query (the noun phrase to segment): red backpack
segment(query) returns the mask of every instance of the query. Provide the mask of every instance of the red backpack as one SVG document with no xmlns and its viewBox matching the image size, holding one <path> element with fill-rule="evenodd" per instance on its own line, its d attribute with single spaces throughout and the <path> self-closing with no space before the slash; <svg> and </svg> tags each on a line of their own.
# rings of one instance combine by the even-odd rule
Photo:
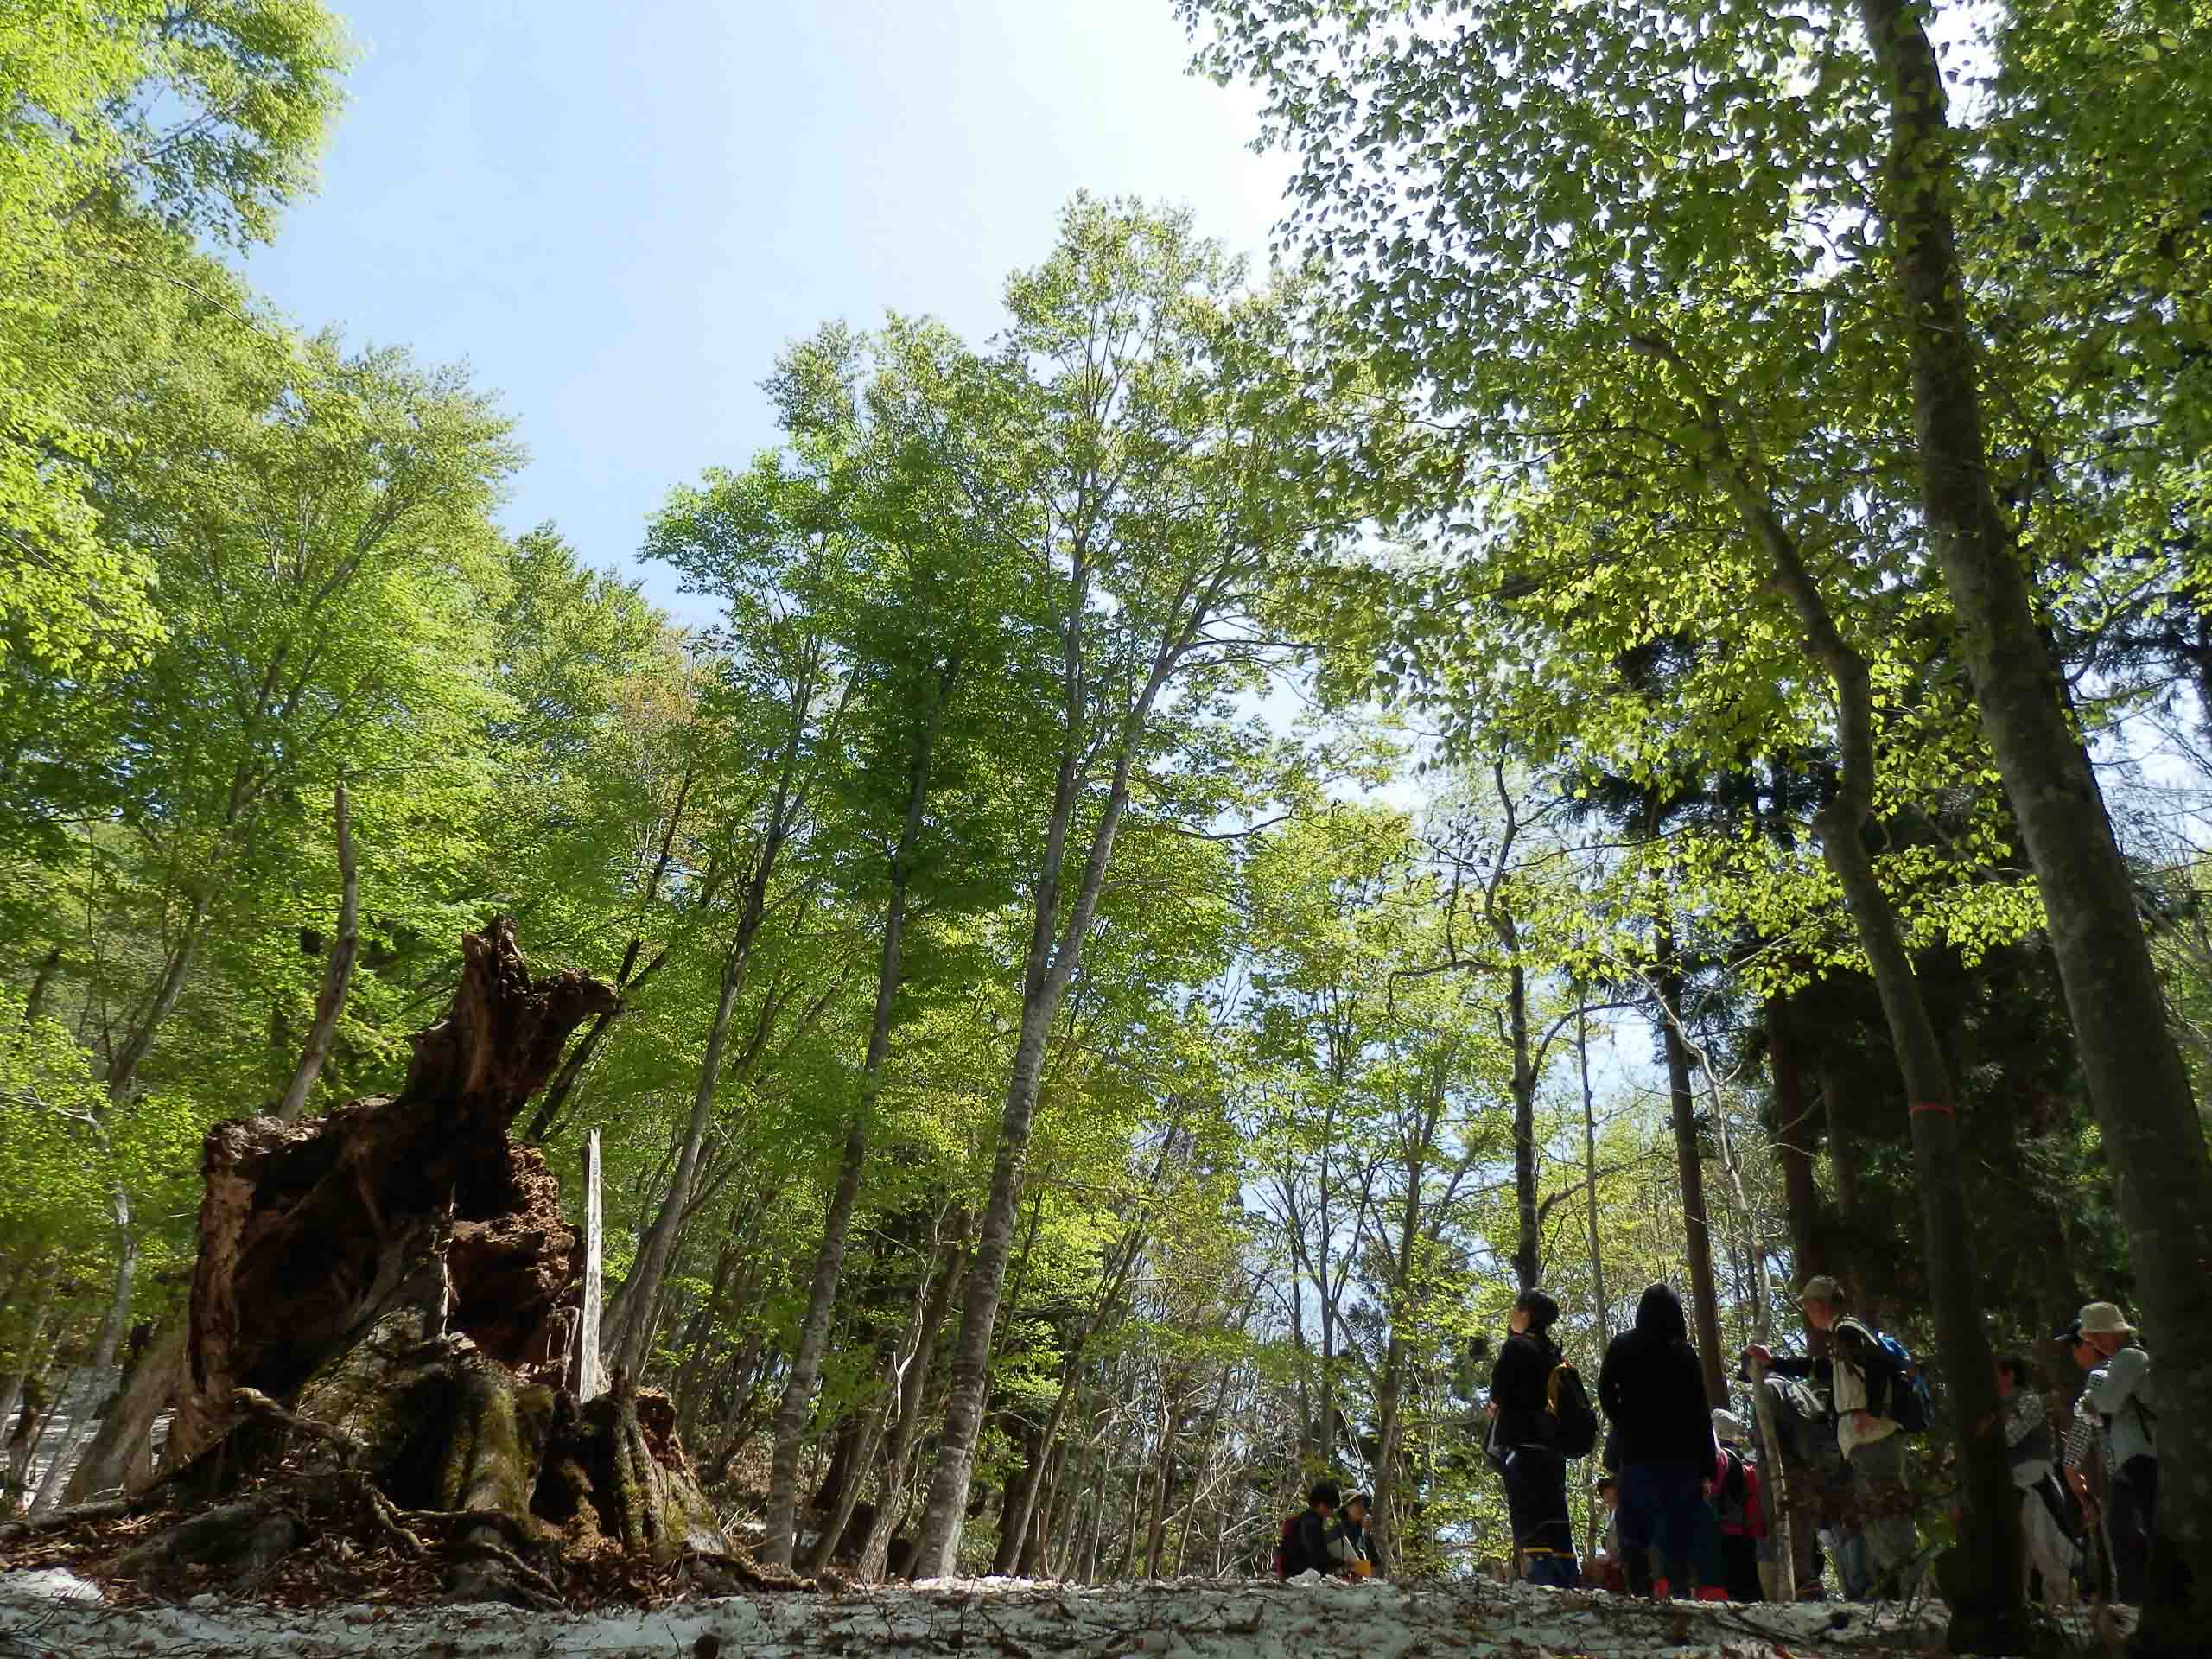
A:
<svg viewBox="0 0 2212 1659">
<path fill-rule="evenodd" d="M 1296 1571 L 1305 1570 L 1303 1562 L 1294 1570 L 1291 1564 L 1294 1554 L 1300 1554 L 1296 1541 L 1296 1533 L 1304 1513 L 1299 1512 L 1286 1517 L 1281 1524 L 1278 1539 L 1273 1553 L 1273 1565 L 1274 1574 L 1279 1580 L 1287 1580 Z"/>
</svg>

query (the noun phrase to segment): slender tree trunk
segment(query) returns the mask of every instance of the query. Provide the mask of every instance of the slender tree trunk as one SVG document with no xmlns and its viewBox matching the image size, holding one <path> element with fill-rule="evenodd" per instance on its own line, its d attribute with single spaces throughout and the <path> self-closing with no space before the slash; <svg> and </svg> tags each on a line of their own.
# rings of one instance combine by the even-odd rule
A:
<svg viewBox="0 0 2212 1659">
<path fill-rule="evenodd" d="M 1590 1080 L 1586 1025 L 1586 1002 L 1578 1001 L 1576 1025 L 1577 1052 L 1584 1120 L 1585 1180 L 1587 1230 L 1599 1352 L 1610 1343 L 1610 1306 L 1605 1287 L 1599 1218 L 1597 1136 L 1593 1095 Z"/>
<path fill-rule="evenodd" d="M 625 1007 L 621 999 L 642 988 L 667 959 L 668 949 L 664 944 L 640 971 L 637 963 L 645 941 L 633 934 L 626 948 L 615 980 L 617 1006 L 595 1017 L 582 1039 L 574 1046 L 538 1105 L 524 1137 L 536 1145 L 549 1139 L 564 1115 L 569 1098 Z M 688 760 L 653 867 L 639 903 L 641 913 L 651 907 L 671 864 L 673 848 L 696 777 L 696 758 Z M 718 874 L 711 867 L 702 893 L 694 896 L 702 907 L 718 883 Z"/>
<path fill-rule="evenodd" d="M 1009 1554 L 1008 1539 L 1018 1541 L 1026 1534 L 1043 1472 L 1044 1456 L 1057 1444 L 1077 1393 L 1082 1363 L 1091 1342 L 1120 1313 L 1122 1294 L 1143 1250 L 1148 1230 L 1145 1221 L 1133 1221 L 1109 1258 L 1101 1287 L 1064 1359 L 1061 1385 L 1039 1443 L 1039 1455 L 1029 1461 L 1009 1485 L 1006 1507 L 1007 1524 L 1002 1529 L 995 1570 L 1002 1574 L 1013 1572 L 1019 1561 Z M 1167 1162 L 1172 1137 L 1163 1146 L 1152 1170 L 1155 1190 Z"/>
<path fill-rule="evenodd" d="M 1948 1066 L 1897 921 L 1864 840 L 1872 811 L 1875 758 L 1872 683 L 1867 664 L 1837 626 L 1799 546 L 1764 488 L 1731 450 L 1716 400 L 1692 383 L 1710 462 L 1770 563 L 1774 585 L 1796 613 L 1809 657 L 1827 672 L 1835 690 L 1840 765 L 1834 798 L 1815 817 L 1825 861 L 1837 879 L 1876 984 L 1906 1089 L 1936 1324 L 1962 1465 L 1960 1489 L 1966 1521 L 1955 1550 L 1949 1644 L 1955 1652 L 2017 1653 L 2028 1638 L 2019 1562 L 2018 1504 L 2007 1467 L 1964 1181 L 1960 1136 Z"/>
<path fill-rule="evenodd" d="M 1122 731 L 1111 784 L 1095 828 L 1075 898 L 1064 925 L 1060 923 L 1060 876 L 1082 785 L 1083 755 L 1073 721 L 1066 739 L 1033 912 L 1021 1023 L 1002 1116 L 988 1198 L 964 1293 L 960 1332 L 955 1345 L 952 1379 L 915 1566 L 916 1578 L 943 1577 L 954 1571 L 982 1414 L 990 1344 L 1010 1252 L 1014 1215 L 1052 1023 L 1079 962 L 1128 798 L 1136 748 L 1178 655 L 1163 650 Z M 1080 686 L 1079 645 L 1082 618 L 1078 614 L 1065 624 L 1071 687 Z"/>
<path fill-rule="evenodd" d="M 1655 982 L 1661 1001 L 1662 1039 L 1669 1083 L 1670 1112 L 1681 1197 L 1694 1317 L 1708 1397 L 1716 1408 L 1729 1402 L 1722 1360 L 1717 1287 L 1688 1058 L 1680 1023 L 1683 1009 L 1683 982 L 1680 975 L 1671 923 L 1662 916 L 1655 922 L 1659 972 Z"/>
<path fill-rule="evenodd" d="M 43 1341 L 52 1312 L 61 1266 L 58 1259 L 40 1273 L 28 1299 L 29 1311 L 23 1327 L 15 1340 L 16 1363 L 10 1373 L 6 1388 L 0 1391 L 0 1440 L 10 1447 L 7 1474 L 0 1479 L 0 1520 L 13 1515 L 35 1433 L 32 1420 L 40 1415 L 26 1403 L 38 1393 L 37 1382 L 51 1356 Z M 10 1295 L 22 1289 L 26 1275 L 19 1275 Z"/>
<path fill-rule="evenodd" d="M 1536 1287 L 1541 1270 L 1541 1227 L 1539 1210 L 1537 1153 L 1534 1118 L 1538 1081 L 1531 1058 L 1526 976 L 1517 959 L 1508 972 L 1507 1016 L 1513 1069 L 1515 1188 L 1517 1222 L 1514 1264 L 1517 1287 L 1524 1292 Z"/>
<path fill-rule="evenodd" d="M 1835 1188 L 1837 1212 L 1847 1223 L 1856 1215 L 1859 1206 L 1857 1154 L 1841 1080 L 1832 1072 L 1825 1072 L 1821 1078 L 1821 1104 Z"/>
<path fill-rule="evenodd" d="M 789 1566 L 793 1548 L 798 1461 L 841 1281 L 850 1224 L 867 1155 L 869 1123 L 881 1084 L 901 971 L 901 953 L 908 886 L 928 797 L 930 769 L 957 664 L 949 660 L 940 668 L 934 701 L 917 734 L 910 765 L 908 796 L 899 839 L 892 857 L 876 995 L 858 1090 L 815 1265 L 792 1366 L 772 1425 L 773 1442 L 763 1557 L 772 1565 Z"/>
<path fill-rule="evenodd" d="M 121 1397 L 112 1405 L 79 1461 L 62 1498 L 65 1505 L 86 1502 L 119 1489 L 140 1491 L 152 1479 L 151 1433 L 155 1420 L 171 1402 L 181 1375 L 186 1344 L 186 1320 L 180 1315 L 162 1322 L 124 1387 Z"/>
<path fill-rule="evenodd" d="M 107 1095 L 111 1102 L 121 1103 L 131 1094 L 139 1071 L 160 1029 L 174 1010 L 188 977 L 204 927 L 209 904 L 205 893 L 194 896 L 180 937 L 165 958 L 162 972 L 143 1013 L 111 1058 L 106 1082 Z"/>
<path fill-rule="evenodd" d="M 1993 491 L 1964 281 L 1955 247 L 1953 205 L 1961 176 L 1939 64 L 1919 6 L 1908 0 L 1861 0 L 1860 10 L 1885 86 L 1893 125 L 1885 214 L 1911 363 L 1922 504 L 1932 552 L 1950 594 L 1982 721 L 2037 880 L 2087 1086 L 2094 1103 L 2150 1325 L 2158 1335 L 2161 1477 L 2152 1570 L 2138 1648 L 2147 1651 L 2195 1652 L 2212 1618 L 2212 1158 L 2134 903 L 2133 883 L 2115 839 L 2084 742 L 2069 721 L 2056 654 L 2037 620 L 2024 562 Z"/>
<path fill-rule="evenodd" d="M 939 1336 L 962 1273 L 958 1236 L 965 1230 L 963 1218 L 953 1218 L 932 1268 L 931 1288 L 893 1396 L 897 1416 L 884 1457 L 876 1516 L 861 1554 L 859 1572 L 863 1581 L 874 1582 L 883 1576 L 890 1540 L 904 1510 L 907 1471 L 919 1433 Z"/>
<path fill-rule="evenodd" d="M 127 1193 L 119 1185 L 111 1193 L 111 1215 L 117 1235 L 118 1259 L 110 1302 L 99 1324 L 87 1367 L 90 1375 L 104 1388 L 110 1374 L 115 1370 L 124 1334 L 129 1327 L 138 1255 L 138 1242 Z M 61 1505 L 80 1452 L 97 1433 L 94 1420 L 74 1425 L 58 1447 L 29 1511 L 33 1516 L 44 1516 Z M 120 1406 L 120 1397 L 108 1405 L 111 1412 Z"/>
<path fill-rule="evenodd" d="M 935 1281 L 933 1256 L 925 1260 L 916 1281 L 904 1330 L 888 1346 L 884 1357 L 879 1398 L 862 1407 L 860 1433 L 852 1455 L 852 1477 L 844 1482 L 821 1516 L 816 1545 L 804 1559 L 804 1571 L 817 1574 L 831 1563 L 858 1504 L 866 1478 L 875 1465 L 891 1421 L 898 1410 L 901 1377 L 911 1359 Z M 890 1481 L 882 1480 L 878 1508 L 890 1501 Z"/>
<path fill-rule="evenodd" d="M 1772 1086 L 1770 1140 L 1782 1173 L 1786 1210 L 1791 1233 L 1793 1268 L 1800 1279 L 1829 1270 L 1821 1236 L 1821 1198 L 1815 1170 L 1820 1125 L 1814 1101 L 1808 1095 L 1797 1060 L 1790 998 L 1777 995 L 1769 997 L 1766 1007 L 1769 1058 Z"/>
<path fill-rule="evenodd" d="M 1158 1403 L 1159 1445 L 1152 1510 L 1147 1531 L 1145 1577 L 1155 1580 L 1160 1578 L 1166 1513 L 1173 1479 L 1175 1433 L 1172 1380 L 1163 1375 Z"/>
<path fill-rule="evenodd" d="M 1049 1577 L 1054 1510 L 1066 1458 L 1066 1445 L 1063 1441 L 1050 1446 L 1046 1472 L 1024 1532 L 1025 1543 L 1015 1568 L 1017 1575 L 1027 1578 Z"/>
<path fill-rule="evenodd" d="M 602 1342 L 613 1368 L 639 1376 L 655 1318 L 660 1285 L 672 1252 L 678 1221 L 685 1208 L 713 1113 L 731 1016 L 745 983 L 747 957 L 742 929 L 724 963 L 718 1001 L 709 1027 L 692 1109 L 667 1193 L 642 1243 L 629 1276 L 608 1307 Z"/>
<path fill-rule="evenodd" d="M 34 1023 L 42 1016 L 51 984 L 64 958 L 63 948 L 56 944 L 42 958 L 26 997 L 23 1017 L 25 1025 Z"/>
<path fill-rule="evenodd" d="M 342 781 L 335 786 L 334 806 L 335 843 L 341 880 L 341 897 L 336 935 L 331 947 L 311 1026 L 299 1062 L 274 1114 L 281 1122 L 294 1122 L 302 1114 L 316 1079 L 333 1047 L 359 949 L 357 872 L 350 829 L 347 791 Z"/>
<path fill-rule="evenodd" d="M 1722 1165 L 1742 1224 L 1747 1262 L 1744 1274 L 1752 1311 L 1752 1340 L 1763 1346 L 1770 1342 L 1773 1295 L 1758 1228 L 1758 1219 L 1748 1196 L 1727 1123 L 1719 1082 L 1707 1057 L 1700 1058 L 1714 1111 Z M 1757 1365 L 1752 1375 L 1753 1412 L 1759 1443 L 1764 1450 L 1761 1506 L 1771 1533 L 1779 1598 L 1785 1604 L 1796 1602 L 1796 1592 L 1787 1473 L 1780 1456 L 1771 1399 L 1763 1384 L 1765 1368 Z"/>
</svg>

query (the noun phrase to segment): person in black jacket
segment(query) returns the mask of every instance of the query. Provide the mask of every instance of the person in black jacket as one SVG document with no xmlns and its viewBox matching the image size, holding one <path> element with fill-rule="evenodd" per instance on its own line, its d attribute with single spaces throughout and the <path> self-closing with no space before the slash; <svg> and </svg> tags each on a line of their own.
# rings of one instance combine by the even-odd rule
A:
<svg viewBox="0 0 2212 1659">
<path fill-rule="evenodd" d="M 1310 1569 L 1325 1574 L 1347 1573 L 1351 1570 L 1338 1548 L 1341 1536 L 1336 1516 L 1341 1502 L 1341 1489 L 1336 1481 L 1324 1478 L 1310 1488 L 1308 1505 L 1283 1539 L 1283 1576 L 1289 1579 Z"/>
<path fill-rule="evenodd" d="M 1580 1582 L 1579 1563 L 1567 1501 L 1565 1459 L 1555 1447 L 1556 1425 L 1548 1398 L 1551 1374 L 1563 1356 L 1549 1333 L 1560 1313 L 1557 1303 L 1541 1290 L 1529 1290 L 1517 1299 L 1510 1316 L 1510 1332 L 1500 1352 L 1491 1379 L 1491 1455 L 1502 1471 L 1516 1550 L 1522 1560 L 1522 1576 L 1533 1583 L 1571 1588 Z"/>
<path fill-rule="evenodd" d="M 1666 1595 L 1673 1586 L 1692 1584 L 1691 1564 L 1716 1451 L 1700 1361 L 1688 1338 L 1687 1323 L 1679 1298 L 1668 1285 L 1655 1282 L 1642 1294 L 1633 1329 L 1613 1339 L 1605 1356 L 1599 1380 L 1599 1402 L 1617 1435 L 1620 1496 L 1618 1520 L 1624 1569 L 1631 1593 Z M 1649 1550 L 1656 1544 L 1662 1553 L 1669 1575 L 1663 1582 L 1652 1579 Z"/>
</svg>

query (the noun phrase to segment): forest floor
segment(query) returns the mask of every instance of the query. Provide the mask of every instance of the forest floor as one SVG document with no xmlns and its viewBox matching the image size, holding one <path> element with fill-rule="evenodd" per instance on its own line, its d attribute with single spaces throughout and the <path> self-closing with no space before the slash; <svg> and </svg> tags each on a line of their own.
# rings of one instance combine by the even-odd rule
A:
<svg viewBox="0 0 2212 1659">
<path fill-rule="evenodd" d="M 1221 1659 L 1553 1659 L 1669 1656 L 1676 1659 L 1842 1659 L 1848 1655 L 1941 1652 L 1942 1609 L 1808 1605 L 1792 1608 L 1703 1603 L 1644 1604 L 1596 1594 L 1470 1582 L 1427 1586 L 1193 1580 L 1098 1587 L 1006 1580 L 947 1580 L 882 1590 L 729 1597 L 591 1612 L 527 1613 L 499 1605 L 357 1605 L 301 1610 L 203 1595 L 183 1605 L 114 1605 L 93 1584 L 52 1569 L 0 1575 L 0 1657 L 17 1659 L 250 1656 L 260 1659 L 329 1659 L 373 1653 L 379 1659 L 489 1659 L 489 1656 L 653 1656 L 655 1659 L 765 1659 L 768 1656 L 988 1654 L 1009 1659 L 1160 1654 Z M 2083 1620 L 2065 1649 L 2092 1653 L 2103 1644 Z"/>
</svg>

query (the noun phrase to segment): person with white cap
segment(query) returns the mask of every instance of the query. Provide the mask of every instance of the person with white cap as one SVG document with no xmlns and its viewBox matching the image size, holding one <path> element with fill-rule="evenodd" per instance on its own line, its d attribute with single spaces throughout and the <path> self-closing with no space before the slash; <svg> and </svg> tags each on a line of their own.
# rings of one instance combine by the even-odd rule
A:
<svg viewBox="0 0 2212 1659">
<path fill-rule="evenodd" d="M 2140 1605 L 2148 1564 L 2157 1487 L 2156 1414 L 2147 1351 L 2133 1340 L 2136 1331 L 2117 1304 L 2101 1301 L 2084 1306 L 2078 1319 L 2082 1338 L 2102 1360 L 2091 1373 L 2083 1397 L 2106 1425 L 2113 1474 L 2107 1521 L 2113 1550 L 2117 1601 Z"/>
<path fill-rule="evenodd" d="M 1758 1470 L 1744 1452 L 1745 1427 L 1732 1411 L 1722 1407 L 1713 1411 L 1712 1417 L 1718 1450 L 1713 1485 L 1713 1503 L 1718 1513 L 1721 1581 L 1730 1601 L 1755 1602 L 1765 1599 L 1759 1571 L 1759 1551 L 1767 1532 Z"/>
</svg>

